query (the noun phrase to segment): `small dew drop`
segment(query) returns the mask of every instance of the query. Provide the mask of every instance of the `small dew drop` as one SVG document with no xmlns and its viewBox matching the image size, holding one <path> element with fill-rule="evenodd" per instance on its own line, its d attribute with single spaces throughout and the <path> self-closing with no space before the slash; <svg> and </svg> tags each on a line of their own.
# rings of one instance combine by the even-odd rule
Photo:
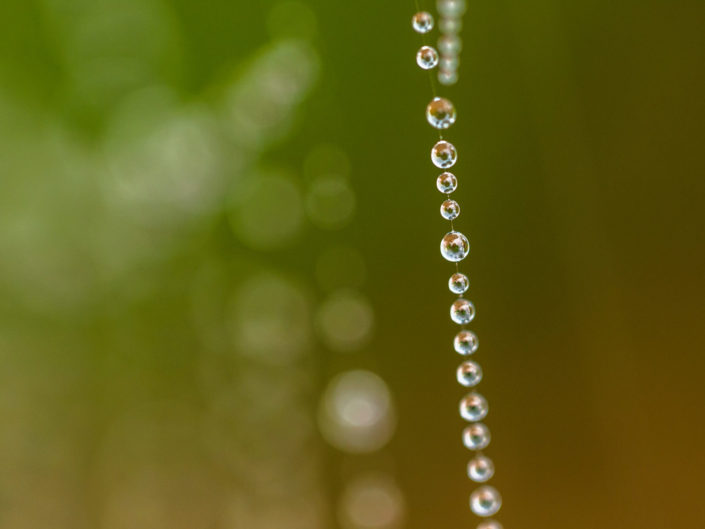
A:
<svg viewBox="0 0 705 529">
<path fill-rule="evenodd" d="M 464 14 L 466 10 L 466 4 L 465 0 L 437 0 L 437 9 L 441 16 L 446 17 L 458 17 Z"/>
<path fill-rule="evenodd" d="M 457 371 L 457 379 L 460 384 L 466 387 L 474 387 L 482 380 L 483 374 L 480 365 L 472 361 L 467 361 L 460 365 Z"/>
<path fill-rule="evenodd" d="M 422 46 L 417 53 L 416 60 L 418 66 L 425 70 L 428 70 L 433 68 L 438 64 L 439 60 L 439 56 L 437 51 L 433 47 L 427 46 Z"/>
<path fill-rule="evenodd" d="M 468 290 L 469 286 L 469 278 L 465 274 L 459 273 L 455 273 L 450 277 L 448 285 L 451 292 L 459 295 L 464 293 Z"/>
<path fill-rule="evenodd" d="M 495 488 L 488 486 L 483 486 L 474 491 L 471 495 L 470 500 L 470 505 L 472 512 L 478 516 L 485 517 L 492 516 L 498 512 L 501 506 L 502 502 L 501 496 Z"/>
<path fill-rule="evenodd" d="M 440 57 L 439 64 L 439 68 L 445 71 L 457 71 L 459 64 L 459 60 L 457 56 L 451 55 L 444 55 Z"/>
<path fill-rule="evenodd" d="M 461 298 L 457 300 L 451 305 L 450 314 L 452 320 L 459 325 L 463 325 L 471 322 L 475 316 L 475 308 L 472 302 Z"/>
<path fill-rule="evenodd" d="M 457 188 L 458 183 L 457 179 L 453 173 L 445 172 L 438 176 L 436 183 L 437 188 L 441 193 L 448 194 L 454 192 Z"/>
<path fill-rule="evenodd" d="M 454 347 L 455 351 L 462 355 L 466 356 L 474 354 L 477 350 L 479 346 L 479 342 L 477 337 L 472 331 L 462 330 L 454 337 Z"/>
<path fill-rule="evenodd" d="M 442 55 L 457 56 L 461 52 L 462 48 L 462 42 L 461 38 L 457 35 L 453 34 L 446 34 L 439 37 L 438 42 L 438 49 Z"/>
<path fill-rule="evenodd" d="M 465 396 L 460 403 L 460 414 L 462 418 L 470 422 L 475 422 L 480 421 L 486 417 L 488 412 L 488 404 L 485 398 L 478 393 L 474 392 Z"/>
<path fill-rule="evenodd" d="M 457 71 L 448 69 L 449 70 L 443 69 L 439 69 L 438 74 L 438 79 L 440 84 L 447 86 L 453 85 L 458 82 L 458 78 Z"/>
<path fill-rule="evenodd" d="M 442 130 L 448 128 L 455 123 L 457 115 L 456 110 L 452 102 L 445 98 L 435 97 L 428 105 L 426 111 L 427 120 L 432 127 Z"/>
<path fill-rule="evenodd" d="M 442 203 L 440 210 L 441 216 L 447 220 L 454 220 L 459 216 L 460 212 L 460 207 L 458 203 L 454 200 L 448 199 Z"/>
<path fill-rule="evenodd" d="M 438 24 L 439 31 L 444 34 L 456 34 L 460 32 L 462 28 L 462 20 L 458 17 L 441 17 Z"/>
<path fill-rule="evenodd" d="M 412 26 L 415 31 L 421 34 L 424 34 L 429 32 L 433 29 L 434 21 L 433 17 L 430 13 L 426 12 L 420 12 L 415 14 L 412 18 Z"/>
<path fill-rule="evenodd" d="M 482 423 L 474 423 L 465 428 L 463 432 L 463 443 L 466 448 L 474 451 L 483 450 L 489 446 L 491 439 L 491 435 L 488 427 Z"/>
<path fill-rule="evenodd" d="M 475 482 L 480 483 L 484 483 L 490 480 L 494 476 L 495 470 L 493 462 L 487 457 L 482 455 L 478 455 L 468 463 L 467 472 L 470 479 Z"/>
<path fill-rule="evenodd" d="M 444 169 L 452 167 L 457 161 L 457 150 L 451 143 L 441 140 L 434 145 L 431 152 L 431 158 L 434 165 L 439 168 Z"/>
<path fill-rule="evenodd" d="M 444 236 L 441 242 L 440 248 L 442 256 L 447 260 L 451 262 L 458 262 L 463 260 L 468 255 L 470 248 L 469 241 L 462 233 L 455 231 L 451 231 Z"/>
</svg>

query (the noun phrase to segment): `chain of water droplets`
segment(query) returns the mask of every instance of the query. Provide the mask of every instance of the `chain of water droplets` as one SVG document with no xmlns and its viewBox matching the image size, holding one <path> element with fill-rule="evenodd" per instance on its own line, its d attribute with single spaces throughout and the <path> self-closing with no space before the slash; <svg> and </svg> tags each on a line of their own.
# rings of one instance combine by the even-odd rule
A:
<svg viewBox="0 0 705 529">
<path fill-rule="evenodd" d="M 460 271 L 459 263 L 467 257 L 470 247 L 467 237 L 455 229 L 454 220 L 460 215 L 460 205 L 450 196 L 458 187 L 458 178 L 448 170 L 456 164 L 458 156 L 455 146 L 443 138 L 443 132 L 454 124 L 457 116 L 455 107 L 447 98 L 437 97 L 433 75 L 430 75 L 433 98 L 426 108 L 426 117 L 429 124 L 439 131 L 439 140 L 431 149 L 431 161 L 436 167 L 445 171 L 436 180 L 437 189 L 447 197 L 440 208 L 441 216 L 450 222 L 450 231 L 442 238 L 440 250 L 445 259 L 455 264 L 455 271 L 449 279 L 449 290 L 459 297 L 451 304 L 450 319 L 462 327 L 454 339 L 454 350 L 462 356 L 470 356 L 478 350 L 478 340 L 475 334 L 465 327 L 475 318 L 475 308 L 472 302 L 463 297 L 470 285 L 468 277 Z M 495 488 L 485 484 L 494 476 L 494 463 L 482 452 L 490 444 L 490 430 L 481 422 L 488 414 L 488 402 L 478 391 L 473 390 L 460 401 L 460 416 L 470 423 L 463 431 L 463 444 L 474 453 L 467 467 L 468 478 L 481 485 L 471 493 L 469 501 L 471 512 L 484 519 L 476 529 L 502 529 L 502 525 L 495 520 L 489 519 L 499 511 L 503 500 Z M 436 49 L 424 43 L 417 53 L 416 60 L 419 67 L 430 72 L 438 66 L 438 81 L 444 85 L 456 84 L 458 77 L 459 54 L 461 50 L 461 40 L 459 34 L 465 9 L 465 0 L 437 0 L 436 5 L 440 17 L 438 26 L 441 34 L 438 40 L 440 55 Z M 483 375 L 479 364 L 471 360 L 466 360 L 457 369 L 457 380 L 464 387 L 473 388 L 479 384 Z M 425 11 L 421 11 L 416 0 L 417 13 L 412 17 L 412 28 L 424 36 L 434 29 L 434 16 Z"/>
</svg>

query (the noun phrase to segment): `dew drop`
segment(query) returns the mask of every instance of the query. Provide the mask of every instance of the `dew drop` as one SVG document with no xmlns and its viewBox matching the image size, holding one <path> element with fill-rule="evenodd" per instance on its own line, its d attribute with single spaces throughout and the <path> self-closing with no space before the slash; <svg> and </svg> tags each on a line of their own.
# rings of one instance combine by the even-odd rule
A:
<svg viewBox="0 0 705 529">
<path fill-rule="evenodd" d="M 438 49 L 442 55 L 448 55 L 453 56 L 457 55 L 461 52 L 462 48 L 462 42 L 461 38 L 457 35 L 453 34 L 446 34 L 439 37 L 438 42 Z"/>
<path fill-rule="evenodd" d="M 439 60 L 439 56 L 437 51 L 433 47 L 427 46 L 422 46 L 417 53 L 416 60 L 418 66 L 425 70 L 428 70 L 433 68 L 438 64 Z"/>
<path fill-rule="evenodd" d="M 420 12 L 415 14 L 412 18 L 412 26 L 415 31 L 419 33 L 424 34 L 429 32 L 433 29 L 434 21 L 433 17 L 430 13 L 426 12 Z"/>
<path fill-rule="evenodd" d="M 463 260 L 468 255 L 470 248 L 469 241 L 462 233 L 455 231 L 451 231 L 444 236 L 441 242 L 440 249 L 442 256 L 447 260 L 451 262 L 458 262 Z"/>
<path fill-rule="evenodd" d="M 488 427 L 482 423 L 477 423 L 467 426 L 463 432 L 463 445 L 470 450 L 476 451 L 485 449 L 490 444 L 491 438 L 490 432 Z"/>
<path fill-rule="evenodd" d="M 427 122 L 436 129 L 446 129 L 455 123 L 457 115 L 456 110 L 452 102 L 445 98 L 435 97 L 428 105 L 426 111 Z"/>
<path fill-rule="evenodd" d="M 457 324 L 462 325 L 469 323 L 475 318 L 475 308 L 472 302 L 461 298 L 457 300 L 451 305 L 450 314 L 451 319 Z"/>
<path fill-rule="evenodd" d="M 437 0 L 437 9 L 441 16 L 446 17 L 458 17 L 464 14 L 466 9 L 466 5 L 465 0 Z"/>
<path fill-rule="evenodd" d="M 440 210 L 441 216 L 447 220 L 454 220 L 459 216 L 460 212 L 460 207 L 458 203 L 454 200 L 448 199 L 442 203 Z"/>
<path fill-rule="evenodd" d="M 441 55 L 439 62 L 439 68 L 443 70 L 453 72 L 458 70 L 459 64 L 459 60 L 457 56 L 453 55 Z"/>
<path fill-rule="evenodd" d="M 466 387 L 474 387 L 482 380 L 483 374 L 480 365 L 472 361 L 467 361 L 461 364 L 457 370 L 457 379 L 460 384 Z"/>
<path fill-rule="evenodd" d="M 447 141 L 441 140 L 434 145 L 431 152 L 431 158 L 434 165 L 439 168 L 444 169 L 452 167 L 457 162 L 457 152 L 454 146 Z"/>
<path fill-rule="evenodd" d="M 439 21 L 438 25 L 440 33 L 449 34 L 456 34 L 460 32 L 462 28 L 462 20 L 457 17 L 442 17 Z"/>
<path fill-rule="evenodd" d="M 438 76 L 439 83 L 446 86 L 449 86 L 457 83 L 458 79 L 457 71 L 453 70 L 439 69 Z"/>
<path fill-rule="evenodd" d="M 477 336 L 472 331 L 462 330 L 454 337 L 454 347 L 455 351 L 464 356 L 471 355 L 477 351 L 479 344 Z"/>
<path fill-rule="evenodd" d="M 488 412 L 488 404 L 485 398 L 478 393 L 474 392 L 465 396 L 460 403 L 460 415 L 466 420 L 470 422 L 480 421 L 486 417 Z"/>
<path fill-rule="evenodd" d="M 452 293 L 460 295 L 467 291 L 469 287 L 469 278 L 465 274 L 459 273 L 455 273 L 450 277 L 449 282 L 449 289 Z"/>
<path fill-rule="evenodd" d="M 471 495 L 470 500 L 470 505 L 472 512 L 478 516 L 485 517 L 491 516 L 497 513 L 501 507 L 502 501 L 500 494 L 495 488 L 488 486 L 483 486 L 474 491 Z"/>
<path fill-rule="evenodd" d="M 503 526 L 498 522 L 493 520 L 489 520 L 481 523 L 477 526 L 477 529 L 503 529 Z"/>
<path fill-rule="evenodd" d="M 436 183 L 437 188 L 441 193 L 448 194 L 454 192 L 457 188 L 458 183 L 457 179 L 453 174 L 448 172 L 445 172 L 438 176 Z"/>
<path fill-rule="evenodd" d="M 494 476 L 495 470 L 493 462 L 487 457 L 482 455 L 478 455 L 468 463 L 467 472 L 470 479 L 475 482 L 480 483 L 484 483 L 490 480 Z"/>
</svg>

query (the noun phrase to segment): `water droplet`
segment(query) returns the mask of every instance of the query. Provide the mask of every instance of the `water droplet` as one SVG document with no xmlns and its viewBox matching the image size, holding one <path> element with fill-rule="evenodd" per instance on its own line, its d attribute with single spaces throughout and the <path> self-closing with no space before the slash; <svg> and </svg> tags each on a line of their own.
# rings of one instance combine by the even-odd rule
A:
<svg viewBox="0 0 705 529">
<path fill-rule="evenodd" d="M 422 34 L 428 33 L 432 30 L 434 23 L 433 17 L 430 13 L 426 12 L 420 12 L 415 14 L 412 18 L 412 26 L 415 31 Z"/>
<path fill-rule="evenodd" d="M 458 262 L 464 259 L 468 255 L 470 248 L 469 241 L 462 233 L 455 231 L 451 231 L 443 237 L 440 248 L 442 256 L 447 260 L 451 262 Z"/>
<path fill-rule="evenodd" d="M 466 448 L 476 451 L 485 449 L 490 444 L 491 438 L 490 432 L 488 427 L 482 423 L 475 423 L 465 428 L 463 432 L 463 443 Z"/>
<path fill-rule="evenodd" d="M 450 314 L 451 319 L 457 324 L 462 325 L 469 323 L 475 318 L 475 306 L 469 301 L 461 298 L 457 300 L 451 305 Z"/>
<path fill-rule="evenodd" d="M 442 55 L 439 61 L 439 67 L 440 69 L 453 72 L 458 70 L 459 65 L 459 60 L 457 56 L 453 55 Z"/>
<path fill-rule="evenodd" d="M 446 17 L 458 17 L 464 14 L 466 9 L 466 5 L 465 0 L 437 0 L 437 9 L 441 16 Z"/>
<path fill-rule="evenodd" d="M 461 52 L 462 48 L 462 42 L 461 38 L 457 35 L 453 34 L 446 34 L 439 37 L 438 42 L 438 49 L 442 55 L 456 56 Z"/>
<path fill-rule="evenodd" d="M 457 379 L 460 384 L 466 387 L 475 387 L 482 379 L 483 373 L 481 367 L 475 362 L 471 361 L 467 361 L 461 364 L 457 370 Z"/>
<path fill-rule="evenodd" d="M 445 98 L 435 97 L 428 105 L 426 111 L 427 122 L 436 129 L 446 129 L 455 123 L 457 115 L 456 110 L 452 102 Z"/>
<path fill-rule="evenodd" d="M 436 183 L 437 188 L 441 193 L 448 194 L 454 192 L 457 188 L 458 183 L 457 179 L 453 174 L 448 172 L 445 172 L 438 176 Z"/>
<path fill-rule="evenodd" d="M 467 472 L 470 479 L 478 483 L 485 483 L 493 477 L 495 470 L 493 462 L 487 457 L 482 455 L 478 455 L 468 463 Z"/>
<path fill-rule="evenodd" d="M 367 453 L 377 451 L 389 441 L 395 429 L 395 412 L 389 388 L 381 378 L 372 372 L 361 370 L 343 372 L 335 377 L 328 385 L 321 400 L 318 415 L 319 427 L 323 436 L 330 444 L 343 451 L 351 453 Z"/>
<path fill-rule="evenodd" d="M 395 527 L 399 527 L 405 513 L 404 500 L 401 490 L 392 478 L 385 474 L 369 473 L 354 478 L 344 489 L 338 511 L 341 526 L 352 529 L 387 529 Z M 295 524 L 294 526 L 303 527 L 303 525 Z"/>
<path fill-rule="evenodd" d="M 431 158 L 434 165 L 439 168 L 444 169 L 452 167 L 457 162 L 457 152 L 454 146 L 449 142 L 441 140 L 435 144 L 431 152 Z"/>
<path fill-rule="evenodd" d="M 449 282 L 449 287 L 450 291 L 458 295 L 462 294 L 468 290 L 469 286 L 469 281 L 468 277 L 464 274 L 460 273 L 455 273 L 450 277 Z"/>
<path fill-rule="evenodd" d="M 442 203 L 440 210 L 441 216 L 447 220 L 454 220 L 459 216 L 460 212 L 460 207 L 458 203 L 454 200 L 448 199 Z"/>
<path fill-rule="evenodd" d="M 336 352 L 351 352 L 363 347 L 369 339 L 374 325 L 374 312 L 369 302 L 362 296 L 354 290 L 339 290 L 331 294 L 319 307 L 315 320 L 315 327 L 325 345 Z"/>
<path fill-rule="evenodd" d="M 439 60 L 439 56 L 437 51 L 433 47 L 427 46 L 422 46 L 417 53 L 416 60 L 418 66 L 425 70 L 428 70 L 433 68 L 438 64 Z"/>
<path fill-rule="evenodd" d="M 477 526 L 477 529 L 503 529 L 503 526 L 498 522 L 493 520 L 489 520 L 481 523 Z"/>
<path fill-rule="evenodd" d="M 470 505 L 472 512 L 478 516 L 485 517 L 491 516 L 497 513 L 501 507 L 502 501 L 500 494 L 495 488 L 488 486 L 483 486 L 474 491 L 471 495 L 470 500 Z"/>
<path fill-rule="evenodd" d="M 439 21 L 439 32 L 446 34 L 456 34 L 460 32 L 462 28 L 462 20 L 457 17 L 442 17 Z"/>
<path fill-rule="evenodd" d="M 457 334 L 454 340 L 454 347 L 455 351 L 462 355 L 466 356 L 475 353 L 479 346 L 478 338 L 472 331 L 463 330 Z"/>
<path fill-rule="evenodd" d="M 438 79 L 440 83 L 446 86 L 452 85 L 458 82 L 458 78 L 457 71 L 453 70 L 439 69 L 438 75 Z"/>
<path fill-rule="evenodd" d="M 485 398 L 478 393 L 474 392 L 468 394 L 461 400 L 460 407 L 460 415 L 466 420 L 470 422 L 480 421 L 486 417 L 488 412 L 488 404 Z"/>
</svg>

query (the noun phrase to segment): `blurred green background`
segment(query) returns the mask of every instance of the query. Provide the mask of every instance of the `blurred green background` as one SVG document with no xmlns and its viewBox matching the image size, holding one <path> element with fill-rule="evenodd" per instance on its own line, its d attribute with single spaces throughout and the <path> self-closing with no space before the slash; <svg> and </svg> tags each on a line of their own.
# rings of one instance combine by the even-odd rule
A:
<svg viewBox="0 0 705 529">
<path fill-rule="evenodd" d="M 378 529 L 476 526 L 467 506 L 466 451 L 460 443 L 459 397 L 446 280 L 452 269 L 437 253 L 447 223 L 438 214 L 440 199 L 428 153 L 435 136 L 422 115 L 430 96 L 427 76 L 413 62 L 421 39 L 409 28 L 414 2 L 107 0 L 2 0 L 0 19 L 0 524 L 3 529 Z M 491 455 L 505 504 L 499 518 L 508 529 L 705 527 L 703 337 L 705 266 L 703 231 L 705 5 L 701 2 L 535 0 L 531 2 L 469 2 L 459 85 L 445 91 L 460 113 L 448 137 L 459 148 L 459 229 L 469 235 L 473 250 L 463 269 L 469 272 L 485 378 L 480 389 L 490 400 Z"/>
</svg>

